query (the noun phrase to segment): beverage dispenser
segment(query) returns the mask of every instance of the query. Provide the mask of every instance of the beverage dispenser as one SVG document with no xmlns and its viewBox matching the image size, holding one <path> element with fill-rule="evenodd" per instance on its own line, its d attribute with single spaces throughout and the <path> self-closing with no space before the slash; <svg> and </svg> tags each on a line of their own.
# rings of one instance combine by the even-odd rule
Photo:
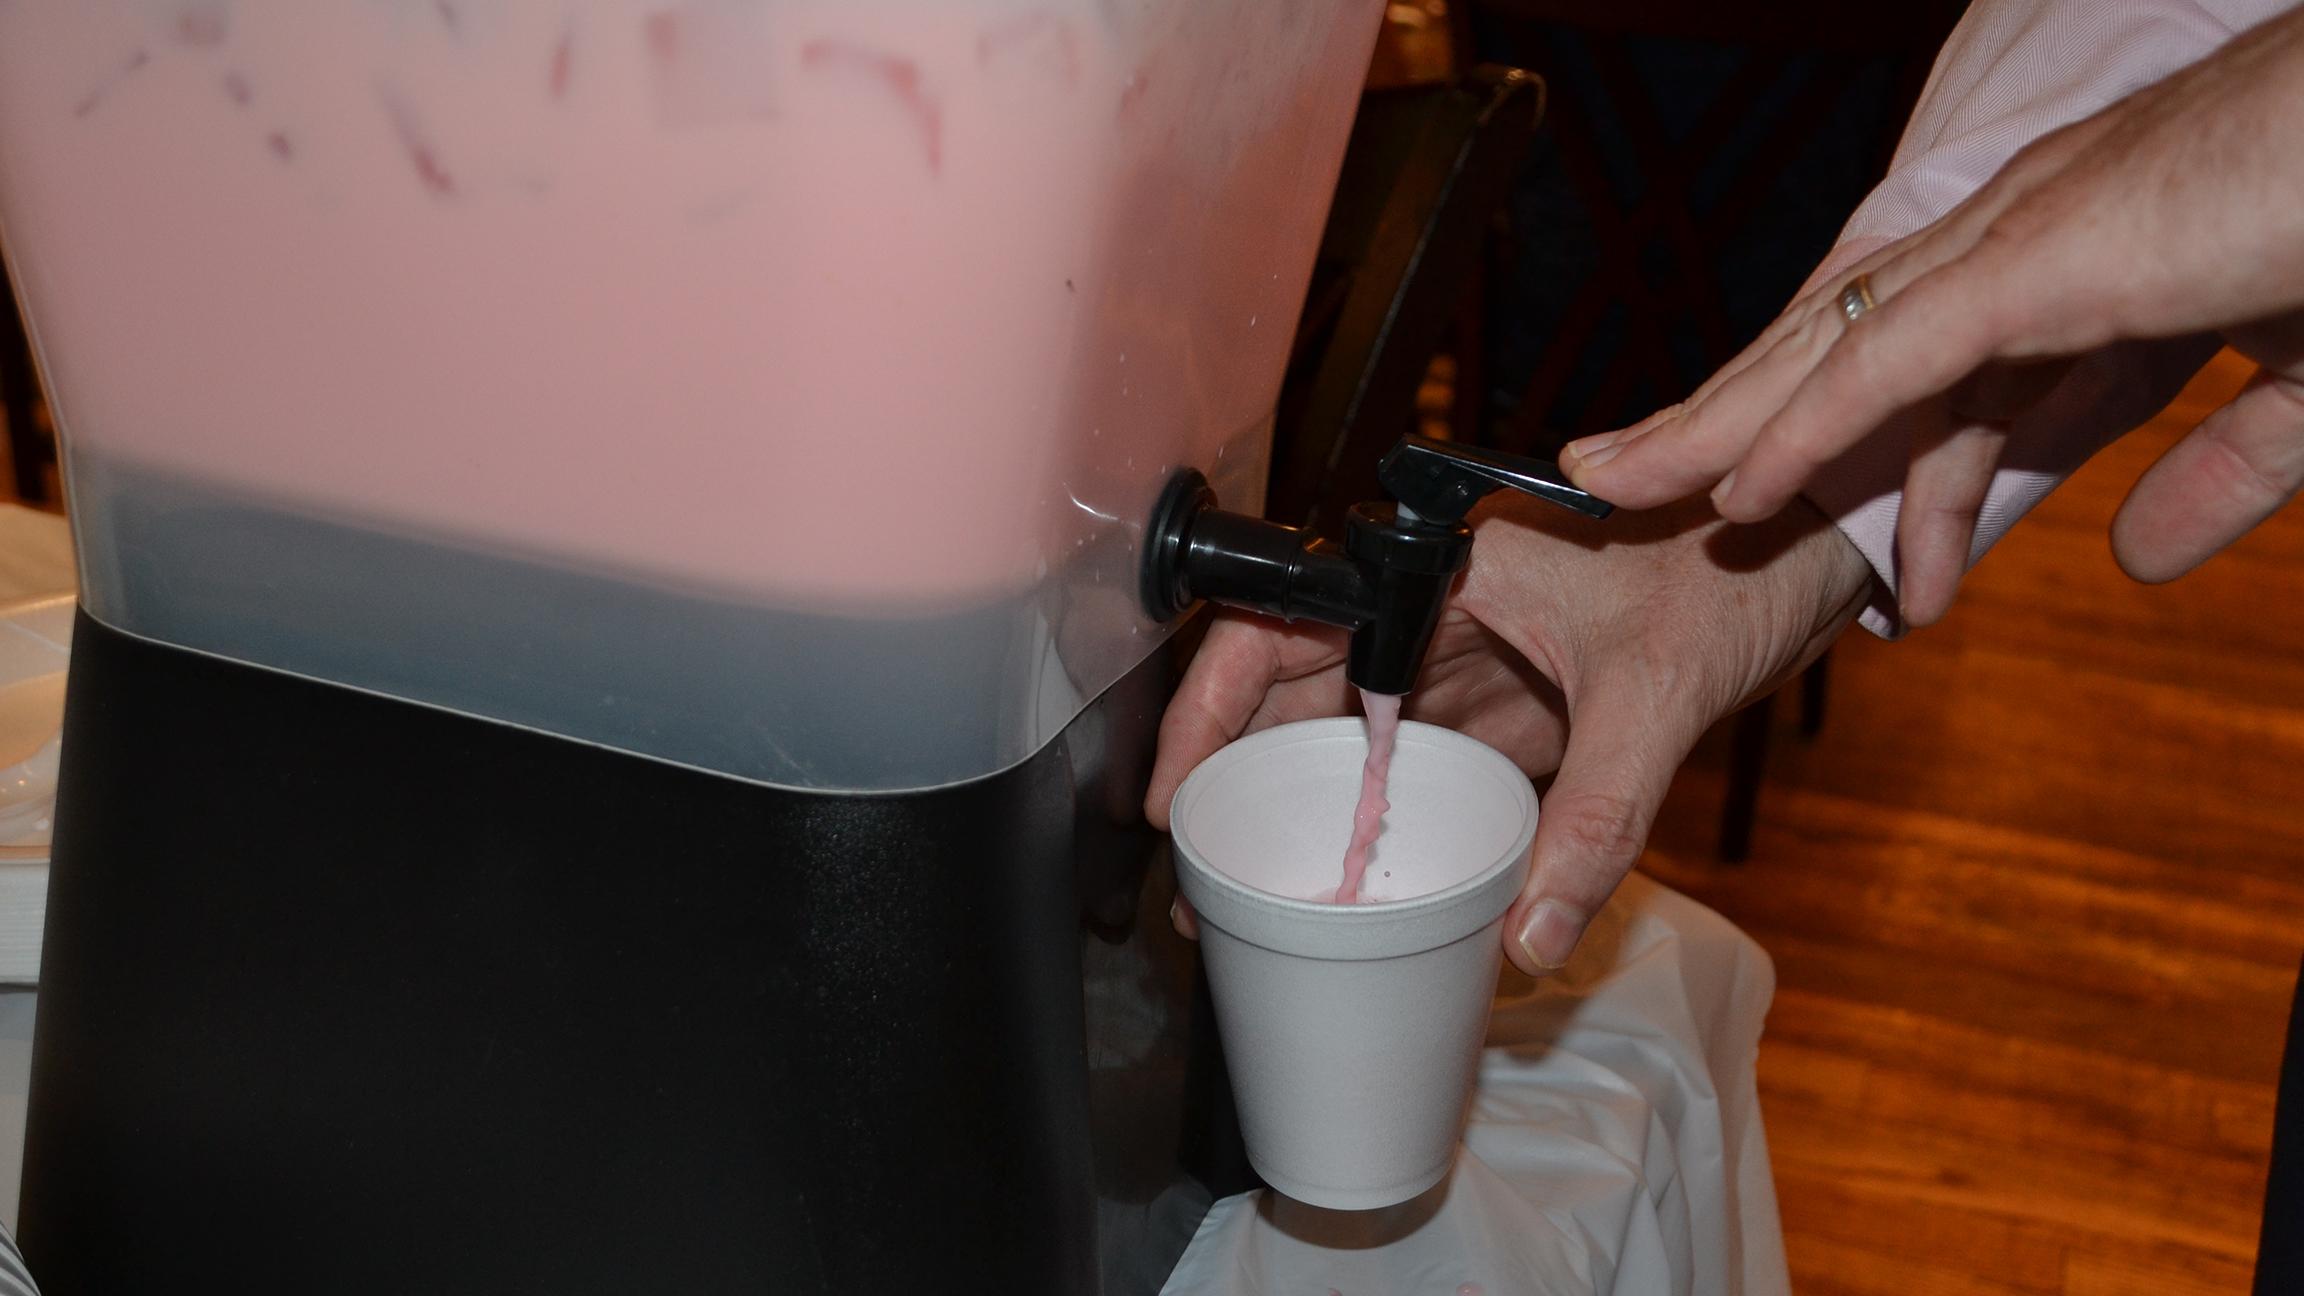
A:
<svg viewBox="0 0 2304 1296">
<path fill-rule="evenodd" d="M 1143 606 L 1145 532 L 1167 482 L 1191 466 L 1235 509 L 1259 498 L 1273 403 L 1381 7 L 1343 0 L 0 0 L 0 231 L 58 418 L 82 570 L 27 1154 L 22 1241 L 51 1293 L 822 1292 L 1152 1293 L 1214 1195 L 1240 1186 L 1220 1070 L 1136 811 L 1167 681 L 1166 626 Z"/>
</svg>

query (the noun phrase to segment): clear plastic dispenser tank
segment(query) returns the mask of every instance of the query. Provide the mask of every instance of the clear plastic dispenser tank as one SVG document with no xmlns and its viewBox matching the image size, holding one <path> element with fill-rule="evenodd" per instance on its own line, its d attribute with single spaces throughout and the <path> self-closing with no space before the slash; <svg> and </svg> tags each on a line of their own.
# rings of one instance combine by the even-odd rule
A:
<svg viewBox="0 0 2304 1296">
<path fill-rule="evenodd" d="M 1173 466 L 1199 464 L 1234 508 L 1259 499 L 1269 417 L 1381 6 L 1347 0 L 0 0 L 0 227 L 62 423 L 90 614 L 129 633 L 784 787 L 869 790 L 928 788 L 992 773 L 1027 757 L 1157 642 L 1135 599 L 1139 532 Z"/>
</svg>

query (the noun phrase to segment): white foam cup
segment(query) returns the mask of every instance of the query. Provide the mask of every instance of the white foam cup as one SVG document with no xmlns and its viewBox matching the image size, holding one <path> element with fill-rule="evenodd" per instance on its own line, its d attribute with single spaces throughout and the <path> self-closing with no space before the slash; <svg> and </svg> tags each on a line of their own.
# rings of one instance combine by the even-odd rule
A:
<svg viewBox="0 0 2304 1296">
<path fill-rule="evenodd" d="M 1390 777 L 1390 802 L 1357 905 L 1326 903 L 1339 883 L 1368 744 L 1364 721 L 1343 717 L 1282 725 L 1226 746 L 1192 772 L 1171 803 L 1179 885 L 1194 910 L 1249 1160 L 1269 1184 L 1297 1200 L 1334 1209 L 1374 1209 L 1410 1199 L 1440 1180 L 1453 1162 L 1501 958 L 1500 926 L 1525 877 L 1538 817 L 1528 778 L 1501 753 L 1451 730 L 1403 723 Z"/>
</svg>

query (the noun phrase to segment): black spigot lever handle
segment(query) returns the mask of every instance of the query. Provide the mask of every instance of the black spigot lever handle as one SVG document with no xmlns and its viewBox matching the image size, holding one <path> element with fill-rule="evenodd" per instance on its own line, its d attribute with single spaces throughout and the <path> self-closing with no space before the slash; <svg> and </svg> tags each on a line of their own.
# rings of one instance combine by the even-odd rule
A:
<svg viewBox="0 0 2304 1296">
<path fill-rule="evenodd" d="M 1615 506 L 1572 485 L 1554 463 L 1409 435 L 1381 461 L 1378 476 L 1389 493 L 1418 521 L 1445 527 L 1459 524 L 1481 497 L 1507 487 L 1597 519 L 1607 517 Z"/>
</svg>

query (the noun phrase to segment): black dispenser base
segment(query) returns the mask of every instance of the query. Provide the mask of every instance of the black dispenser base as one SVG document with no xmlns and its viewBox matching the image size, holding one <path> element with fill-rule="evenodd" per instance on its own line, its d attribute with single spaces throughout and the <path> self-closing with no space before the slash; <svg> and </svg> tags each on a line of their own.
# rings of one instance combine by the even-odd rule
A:
<svg viewBox="0 0 2304 1296">
<path fill-rule="evenodd" d="M 896 796 L 820 795 L 769 789 L 141 642 L 81 616 L 75 635 L 20 1229 L 28 1258 L 49 1296 L 234 1293 L 277 1296 L 983 1293 L 1155 1293 L 1211 1198 L 1248 1185 L 1193 958 L 1165 922 L 1172 884 L 1132 814 L 1170 667 L 1156 655 L 1023 766 L 963 787 Z"/>
</svg>

